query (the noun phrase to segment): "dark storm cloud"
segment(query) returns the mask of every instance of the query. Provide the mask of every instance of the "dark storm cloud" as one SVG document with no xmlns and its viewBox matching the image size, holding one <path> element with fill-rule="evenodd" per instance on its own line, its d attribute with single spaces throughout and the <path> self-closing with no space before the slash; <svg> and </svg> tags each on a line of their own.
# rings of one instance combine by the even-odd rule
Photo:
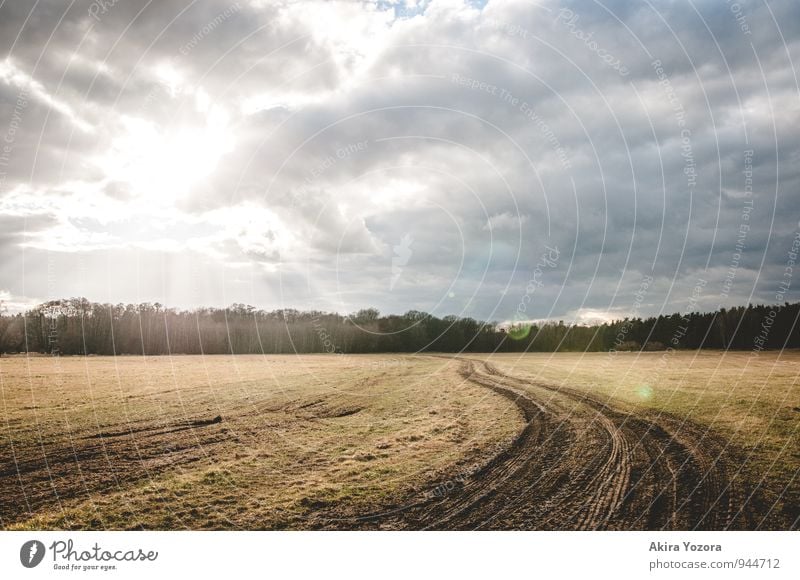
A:
<svg viewBox="0 0 800 580">
<path fill-rule="evenodd" d="M 644 275 L 656 279 L 642 308 L 646 312 L 682 310 L 698 278 L 708 279 L 701 306 L 771 299 L 798 225 L 800 105 L 794 63 L 800 54 L 800 8 L 795 2 L 738 2 L 738 10 L 716 2 L 488 2 L 485 6 L 441 0 L 413 13 L 393 9 L 391 3 L 120 1 L 100 11 L 89 2 L 37 4 L 7 3 L 0 8 L 0 36 L 4 52 L 0 66 L 0 134 L 5 132 L 21 89 L 28 90 L 26 107 L 5 163 L 0 208 L 9 230 L 0 240 L 0 289 L 21 296 L 19 247 L 28 242 L 25 259 L 33 272 L 52 256 L 71 264 L 82 255 L 87 274 L 67 284 L 71 294 L 97 295 L 107 287 L 109 253 L 120 268 L 135 255 L 139 283 L 136 295 L 119 284 L 119 300 L 154 299 L 186 305 L 203 301 L 250 301 L 260 305 L 352 309 L 372 304 L 387 312 L 415 308 L 499 319 L 512 318 L 545 248 L 558 247 L 560 257 L 531 302 L 530 317 L 580 317 L 583 310 L 624 316 Z M 184 282 L 187 271 L 221 280 L 200 297 Z M 39 275 L 24 285 L 27 298 L 42 298 L 46 293 Z M 13 222 L 35 220 L 38 234 L 22 238 Z M 164 258 L 170 262 L 174 277 L 163 271 Z"/>
</svg>

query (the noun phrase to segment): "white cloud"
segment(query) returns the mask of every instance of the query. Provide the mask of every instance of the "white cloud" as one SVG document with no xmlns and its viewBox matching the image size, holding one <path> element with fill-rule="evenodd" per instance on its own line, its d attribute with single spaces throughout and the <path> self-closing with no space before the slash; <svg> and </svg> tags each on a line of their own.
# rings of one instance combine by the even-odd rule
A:
<svg viewBox="0 0 800 580">
<path fill-rule="evenodd" d="M 75 127 L 84 132 L 90 133 L 94 131 L 93 125 L 81 118 L 70 104 L 50 94 L 43 85 L 17 66 L 10 57 L 6 57 L 0 64 L 0 78 L 6 83 L 26 92 L 66 117 L 73 123 Z"/>
<path fill-rule="evenodd" d="M 529 216 L 525 215 L 515 215 L 509 212 L 503 212 L 489 217 L 483 229 L 489 231 L 501 231 L 505 230 L 510 231 L 518 231 L 527 221 L 528 223 Z"/>
<path fill-rule="evenodd" d="M 7 314 L 15 314 L 22 313 L 42 302 L 40 299 L 13 295 L 9 290 L 0 289 L 0 313 Z"/>
</svg>

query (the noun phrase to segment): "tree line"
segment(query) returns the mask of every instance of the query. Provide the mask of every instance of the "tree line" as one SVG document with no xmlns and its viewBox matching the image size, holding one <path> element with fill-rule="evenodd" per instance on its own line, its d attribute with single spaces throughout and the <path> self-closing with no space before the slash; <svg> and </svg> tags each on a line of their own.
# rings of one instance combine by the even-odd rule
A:
<svg viewBox="0 0 800 580">
<path fill-rule="evenodd" d="M 597 325 L 566 324 L 562 321 L 508 326 L 455 316 L 437 317 L 428 313 L 413 310 L 401 315 L 381 315 L 376 309 L 363 309 L 349 316 L 328 312 L 287 309 L 267 311 L 240 303 L 224 308 L 173 309 L 157 303 L 129 304 L 98 304 L 81 297 L 44 303 L 20 314 L 0 314 L 0 353 L 55 353 L 69 355 L 255 354 L 320 353 L 465 352 L 524 352 L 696 349 L 764 350 L 800 347 L 798 324 L 800 303 L 777 305 L 750 305 L 706 313 L 696 312 L 645 318 L 630 318 Z"/>
</svg>

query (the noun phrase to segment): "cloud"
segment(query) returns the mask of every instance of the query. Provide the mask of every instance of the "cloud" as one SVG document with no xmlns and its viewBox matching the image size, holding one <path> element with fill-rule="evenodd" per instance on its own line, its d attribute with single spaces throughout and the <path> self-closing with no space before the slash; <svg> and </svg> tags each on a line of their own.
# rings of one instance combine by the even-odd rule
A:
<svg viewBox="0 0 800 580">
<path fill-rule="evenodd" d="M 514 314 L 544 247 L 558 247 L 562 257 L 530 304 L 531 318 L 602 319 L 630 312 L 642 276 L 654 276 L 643 313 L 681 310 L 699 277 L 708 281 L 700 303 L 705 308 L 772 299 L 798 226 L 800 92 L 794 65 L 800 53 L 800 9 L 795 2 L 740 2 L 741 13 L 703 3 L 614 1 L 601 4 L 562 1 L 298 2 L 169 2 L 121 1 L 92 17 L 86 0 L 67 7 L 55 2 L 0 6 L 0 207 L 0 285 L 19 302 L 47 296 L 46 264 L 59 261 L 63 293 L 128 302 L 139 298 L 177 304 L 251 302 L 266 307 L 353 309 L 373 305 L 388 313 L 416 309 L 506 320 Z M 413 252 L 398 277 L 392 248 L 413 237 Z M 185 277 L 207 277 L 201 293 Z M 796 284 L 786 298 L 798 299 Z"/>
</svg>

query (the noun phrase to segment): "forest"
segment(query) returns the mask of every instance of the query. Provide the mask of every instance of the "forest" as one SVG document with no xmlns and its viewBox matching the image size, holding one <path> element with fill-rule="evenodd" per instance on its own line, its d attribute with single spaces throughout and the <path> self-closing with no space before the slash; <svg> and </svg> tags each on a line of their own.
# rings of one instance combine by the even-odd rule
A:
<svg viewBox="0 0 800 580">
<path fill-rule="evenodd" d="M 351 315 L 288 309 L 266 311 L 241 303 L 229 307 L 180 310 L 153 303 L 112 305 L 91 302 L 82 297 L 47 302 L 20 314 L 0 314 L 0 354 L 21 353 L 42 353 L 76 355 L 252 354 L 321 353 L 505 352 L 610 351 L 725 349 L 757 351 L 800 347 L 800 333 L 797 326 L 800 303 L 777 305 L 751 305 L 703 313 L 699 312 L 626 319 L 592 326 L 558 323 L 504 325 L 455 316 L 437 317 L 428 313 L 413 310 L 401 315 L 382 315 L 375 309 L 363 309 Z"/>
</svg>

